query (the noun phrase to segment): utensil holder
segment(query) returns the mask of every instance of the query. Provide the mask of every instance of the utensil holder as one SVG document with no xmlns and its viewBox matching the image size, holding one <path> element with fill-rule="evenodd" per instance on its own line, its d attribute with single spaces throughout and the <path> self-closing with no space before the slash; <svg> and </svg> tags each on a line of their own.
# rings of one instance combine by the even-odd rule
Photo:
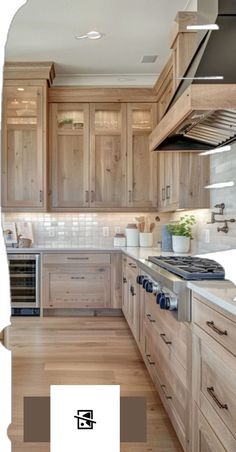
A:
<svg viewBox="0 0 236 452">
<path fill-rule="evenodd" d="M 140 231 L 139 236 L 140 247 L 152 247 L 153 245 L 153 234 L 151 232 L 141 233 Z"/>
</svg>

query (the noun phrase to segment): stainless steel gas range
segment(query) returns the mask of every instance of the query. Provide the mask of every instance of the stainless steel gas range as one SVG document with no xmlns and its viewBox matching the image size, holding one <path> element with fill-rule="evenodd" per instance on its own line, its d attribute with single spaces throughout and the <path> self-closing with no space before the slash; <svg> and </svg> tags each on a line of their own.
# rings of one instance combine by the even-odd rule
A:
<svg viewBox="0 0 236 452">
<path fill-rule="evenodd" d="M 162 256 L 152 256 L 145 260 L 139 260 L 139 267 L 143 270 L 137 278 L 137 283 L 142 285 L 143 289 L 155 296 L 155 300 L 161 309 L 169 310 L 180 321 L 191 321 L 191 292 L 187 286 L 187 281 L 206 280 L 224 280 L 225 275 L 223 267 L 213 260 L 194 257 L 170 256 L 166 257 Z"/>
</svg>

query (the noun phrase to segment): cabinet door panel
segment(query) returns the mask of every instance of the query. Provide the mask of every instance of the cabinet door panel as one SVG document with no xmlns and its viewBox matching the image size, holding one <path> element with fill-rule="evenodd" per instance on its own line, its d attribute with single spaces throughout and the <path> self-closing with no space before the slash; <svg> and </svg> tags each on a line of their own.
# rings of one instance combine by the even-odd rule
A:
<svg viewBox="0 0 236 452">
<path fill-rule="evenodd" d="M 121 136 L 104 136 L 96 136 L 95 140 L 94 161 L 94 177 L 93 186 L 94 196 L 91 200 L 91 203 L 95 205 L 107 205 L 122 206 L 122 197 L 124 200 L 124 195 L 125 183 L 124 176 L 123 159 L 121 145 Z"/>
<path fill-rule="evenodd" d="M 125 206 L 126 202 L 126 116 L 125 104 L 91 104 L 90 109 L 90 188 L 91 198 L 90 207 L 120 207 Z"/>
<path fill-rule="evenodd" d="M 88 179 L 89 169 L 89 150 L 88 146 L 89 138 L 89 108 L 88 104 L 73 104 L 51 104 L 51 139 L 50 143 L 52 164 L 52 208 L 64 208 L 89 207 L 89 183 Z"/>
<path fill-rule="evenodd" d="M 86 268 L 86 269 L 75 267 L 74 272 L 68 269 L 58 268 L 51 268 L 45 269 L 46 275 L 46 295 L 44 303 L 44 307 L 57 308 L 106 308 L 110 307 L 110 268 L 106 267 L 91 268 Z"/>
<path fill-rule="evenodd" d="M 21 209 L 27 208 L 32 209 L 43 210 L 46 201 L 44 169 L 45 161 L 45 133 L 46 121 L 44 108 L 45 102 L 45 86 L 27 86 L 23 83 L 19 92 L 17 86 L 22 84 L 18 81 L 16 86 L 5 86 L 4 91 L 3 141 L 3 156 L 2 160 L 3 176 L 2 180 L 3 188 L 3 206 L 6 207 Z"/>
<path fill-rule="evenodd" d="M 58 136 L 58 171 L 57 175 L 58 185 L 58 202 L 60 206 L 66 206 L 70 205 L 73 206 L 78 204 L 78 200 L 83 200 L 84 196 L 84 180 L 83 169 L 84 163 L 83 140 L 83 136 Z"/>
<path fill-rule="evenodd" d="M 128 207 L 151 207 L 157 205 L 157 188 L 156 184 L 157 176 L 157 155 L 154 151 L 152 154 L 149 150 L 149 135 L 155 123 L 156 117 L 156 109 L 154 105 L 150 104 L 128 104 L 128 120 L 127 125 L 128 129 L 127 133 L 128 139 L 128 146 L 127 150 L 128 156 Z"/>
</svg>

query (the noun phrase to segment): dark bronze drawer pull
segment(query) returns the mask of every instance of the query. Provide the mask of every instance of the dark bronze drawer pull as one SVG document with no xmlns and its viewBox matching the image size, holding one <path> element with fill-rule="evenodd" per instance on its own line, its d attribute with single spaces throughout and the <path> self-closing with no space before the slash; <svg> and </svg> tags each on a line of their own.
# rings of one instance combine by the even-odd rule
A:
<svg viewBox="0 0 236 452">
<path fill-rule="evenodd" d="M 155 365 L 155 362 L 150 360 L 149 358 L 151 358 L 151 355 L 150 354 L 146 354 L 147 359 L 149 364 L 151 365 Z"/>
<path fill-rule="evenodd" d="M 170 185 L 167 185 L 166 188 L 166 198 L 167 200 L 170 199 L 170 187 L 171 189 Z"/>
<path fill-rule="evenodd" d="M 146 314 L 146 315 L 148 319 L 151 323 L 155 323 L 155 320 L 151 318 L 151 314 Z"/>
<path fill-rule="evenodd" d="M 214 392 L 214 387 L 207 387 L 207 391 L 217 405 L 220 409 L 224 409 L 228 410 L 228 408 L 227 404 L 223 404 L 219 401 Z"/>
<path fill-rule="evenodd" d="M 167 340 L 166 338 L 166 334 L 165 333 L 161 333 L 160 335 L 161 339 L 165 342 L 163 343 L 170 345 L 168 344 L 172 344 L 172 341 Z"/>
<path fill-rule="evenodd" d="M 161 388 L 164 394 L 166 399 L 172 399 L 172 396 L 168 396 L 166 393 L 166 387 L 163 383 L 161 386 Z"/>
<path fill-rule="evenodd" d="M 223 331 L 216 327 L 213 321 L 207 321 L 206 323 L 208 327 L 212 329 L 215 332 L 220 335 L 228 335 L 227 330 Z"/>
<path fill-rule="evenodd" d="M 86 278 L 83 276 L 79 277 L 81 276 L 71 276 L 71 279 L 78 280 L 83 280 Z"/>
<path fill-rule="evenodd" d="M 134 288 L 135 287 L 131 285 L 130 290 L 131 295 L 134 296 L 136 295 Z"/>
</svg>

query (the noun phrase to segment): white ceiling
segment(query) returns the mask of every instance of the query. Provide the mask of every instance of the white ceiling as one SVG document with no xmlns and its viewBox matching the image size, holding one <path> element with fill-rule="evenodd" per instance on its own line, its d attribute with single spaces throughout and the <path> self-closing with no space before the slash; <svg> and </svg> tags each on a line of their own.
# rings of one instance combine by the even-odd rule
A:
<svg viewBox="0 0 236 452">
<path fill-rule="evenodd" d="M 16 14 L 9 31 L 4 58 L 9 61 L 54 61 L 57 76 L 54 84 L 93 85 L 104 84 L 108 85 L 139 86 L 152 86 L 165 63 L 169 54 L 169 34 L 170 28 L 177 11 L 188 9 L 196 9 L 196 0 L 50 0 L 29 0 Z M 75 36 L 94 29 L 106 34 L 101 40 L 76 40 Z M 143 55 L 158 55 L 157 61 L 153 63 L 140 63 Z"/>
</svg>

